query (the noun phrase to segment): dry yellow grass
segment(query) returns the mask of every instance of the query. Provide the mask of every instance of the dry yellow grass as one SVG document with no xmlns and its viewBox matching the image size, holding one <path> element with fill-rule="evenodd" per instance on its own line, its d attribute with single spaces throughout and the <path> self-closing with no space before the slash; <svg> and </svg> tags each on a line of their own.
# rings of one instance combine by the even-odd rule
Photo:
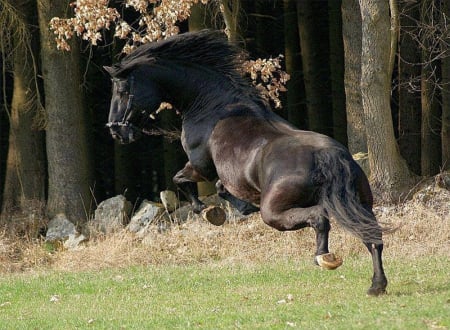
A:
<svg viewBox="0 0 450 330">
<path fill-rule="evenodd" d="M 227 222 L 224 226 L 216 227 L 204 221 L 190 221 L 181 225 L 175 225 L 161 234 L 155 226 L 143 240 L 124 230 L 108 236 L 96 235 L 78 249 L 69 251 L 59 250 L 50 252 L 42 240 L 9 237 L 5 232 L 0 233 L 0 273 L 58 270 L 67 271 L 97 270 L 115 267 L 126 267 L 134 265 L 150 265 L 204 263 L 213 261 L 217 263 L 251 263 L 285 259 L 310 258 L 312 263 L 315 246 L 315 237 L 313 229 L 306 229 L 294 232 L 279 232 L 265 225 L 257 214 L 242 222 Z M 377 206 L 375 210 L 379 221 L 401 227 L 395 232 L 385 236 L 385 256 L 395 258 L 429 255 L 438 255 L 450 257 L 450 194 L 448 190 L 433 187 L 421 195 L 417 193 L 413 199 L 395 206 Z M 360 241 L 341 229 L 333 221 L 330 236 L 330 250 L 344 257 L 356 254 L 367 253 Z"/>
</svg>

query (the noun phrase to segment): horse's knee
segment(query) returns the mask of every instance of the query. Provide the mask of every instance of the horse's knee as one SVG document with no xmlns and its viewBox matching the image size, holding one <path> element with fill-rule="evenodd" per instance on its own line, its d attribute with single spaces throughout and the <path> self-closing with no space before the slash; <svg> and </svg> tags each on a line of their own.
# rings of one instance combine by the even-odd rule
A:
<svg viewBox="0 0 450 330">
<path fill-rule="evenodd" d="M 314 218 L 309 221 L 311 227 L 315 229 L 317 233 L 318 232 L 329 232 L 331 228 L 331 226 L 328 218 L 324 216 L 319 216 L 315 218 Z"/>
</svg>

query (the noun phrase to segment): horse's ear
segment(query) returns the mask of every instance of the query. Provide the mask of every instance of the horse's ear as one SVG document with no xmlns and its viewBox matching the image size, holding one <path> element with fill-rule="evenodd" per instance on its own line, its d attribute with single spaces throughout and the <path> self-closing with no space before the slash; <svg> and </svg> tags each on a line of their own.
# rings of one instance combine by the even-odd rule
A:
<svg viewBox="0 0 450 330">
<path fill-rule="evenodd" d="M 103 69 L 107 72 L 112 76 L 114 71 L 113 67 L 107 66 L 103 66 Z"/>
</svg>

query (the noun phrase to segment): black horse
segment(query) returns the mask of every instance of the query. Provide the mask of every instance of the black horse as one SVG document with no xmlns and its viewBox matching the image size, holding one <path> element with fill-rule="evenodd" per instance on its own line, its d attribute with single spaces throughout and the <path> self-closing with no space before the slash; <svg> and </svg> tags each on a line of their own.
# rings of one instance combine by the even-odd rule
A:
<svg viewBox="0 0 450 330">
<path fill-rule="evenodd" d="M 258 92 L 241 73 L 240 68 L 245 57 L 241 49 L 229 43 L 221 32 L 204 30 L 196 33 L 185 33 L 166 40 L 141 46 L 118 63 L 105 69 L 112 77 L 113 87 L 108 126 L 113 137 L 123 143 L 129 143 L 139 138 L 148 123 L 148 117 L 157 110 L 162 101 L 169 102 L 182 114 L 182 144 L 189 160 L 185 167 L 175 175 L 174 181 L 191 201 L 195 212 L 201 212 L 206 206 L 198 199 L 195 188 L 196 182 L 217 180 L 218 193 L 245 214 L 260 210 L 263 221 L 270 226 L 282 231 L 311 227 L 315 229 L 317 245 L 315 261 L 322 266 L 333 270 L 343 262 L 328 251 L 329 216 L 333 216 L 338 223 L 361 239 L 372 255 L 374 273 L 368 294 L 375 296 L 386 292 L 387 280 L 382 266 L 383 232 L 372 211 L 373 198 L 367 178 L 345 147 L 329 137 L 313 132 L 299 130 L 275 114 Z"/>
</svg>

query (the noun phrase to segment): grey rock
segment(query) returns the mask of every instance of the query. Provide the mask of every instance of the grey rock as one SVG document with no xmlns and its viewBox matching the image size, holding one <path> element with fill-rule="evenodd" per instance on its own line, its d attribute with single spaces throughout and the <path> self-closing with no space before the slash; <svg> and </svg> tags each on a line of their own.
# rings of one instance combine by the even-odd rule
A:
<svg viewBox="0 0 450 330">
<path fill-rule="evenodd" d="M 50 242 L 59 241 L 64 241 L 71 235 L 78 235 L 75 225 L 67 219 L 66 215 L 61 213 L 56 215 L 48 224 L 48 229 L 46 235 L 46 241 Z"/>
<path fill-rule="evenodd" d="M 165 190 L 160 192 L 160 198 L 165 208 L 168 212 L 173 212 L 174 210 L 180 206 L 180 205 L 179 201 L 175 192 L 169 190 Z"/>
<path fill-rule="evenodd" d="M 139 208 L 132 217 L 130 222 L 127 227 L 130 232 L 136 233 L 142 230 L 152 223 L 156 223 L 159 222 L 169 220 L 169 218 L 164 207 L 161 204 L 144 200 L 141 204 Z"/>
<path fill-rule="evenodd" d="M 68 249 L 69 250 L 74 250 L 78 248 L 79 248 L 80 243 L 81 243 L 87 240 L 87 238 L 82 234 L 78 235 L 70 234 L 68 238 L 64 242 L 63 244 L 64 248 Z"/>
<path fill-rule="evenodd" d="M 46 241 L 57 247 L 62 245 L 65 249 L 72 250 L 78 248 L 81 243 L 88 239 L 83 235 L 78 233 L 74 224 L 68 220 L 64 214 L 58 214 L 50 221 L 48 225 L 48 229 L 46 235 Z"/>
<path fill-rule="evenodd" d="M 100 231 L 104 233 L 110 233 L 118 230 L 123 228 L 127 223 L 129 219 L 132 209 L 132 205 L 123 195 L 119 195 L 104 201 L 100 203 L 95 211 L 95 216 L 92 222 L 93 227 Z"/>
<path fill-rule="evenodd" d="M 199 220 L 200 216 L 194 213 L 191 205 L 189 204 L 181 207 L 177 209 L 173 212 L 171 214 L 171 218 L 173 222 L 178 223 L 183 223 L 191 219 L 192 220 Z"/>
</svg>

